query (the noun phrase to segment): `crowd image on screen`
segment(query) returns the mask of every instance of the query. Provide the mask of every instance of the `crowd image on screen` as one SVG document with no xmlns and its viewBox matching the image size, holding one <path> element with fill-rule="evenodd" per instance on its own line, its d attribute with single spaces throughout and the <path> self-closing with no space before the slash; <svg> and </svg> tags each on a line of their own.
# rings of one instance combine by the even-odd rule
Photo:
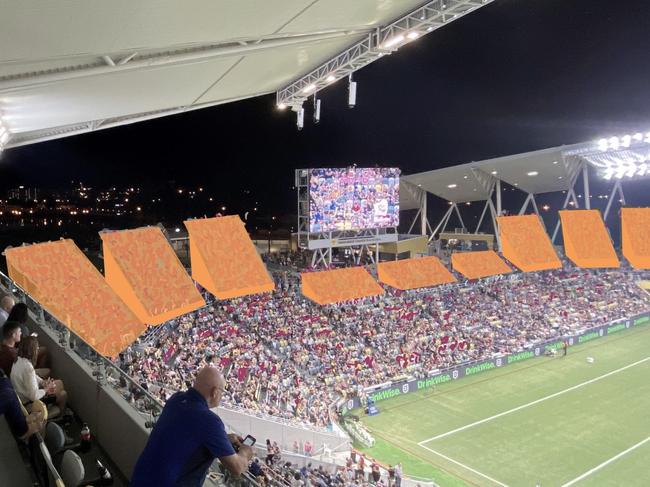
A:
<svg viewBox="0 0 650 487">
<path fill-rule="evenodd" d="M 353 168 L 341 168 L 311 169 L 309 190 L 310 200 L 310 232 L 322 232 L 397 227 L 399 223 L 399 182 L 400 170 L 396 168 Z"/>
<path fill-rule="evenodd" d="M 364 388 L 409 377 L 425 378 L 429 371 L 526 349 L 538 343 L 568 336 L 582 330 L 650 310 L 650 296 L 637 285 L 638 274 L 628 270 L 593 271 L 566 266 L 562 269 L 532 273 L 516 273 L 507 277 L 408 291 L 387 288 L 384 296 L 320 307 L 302 296 L 298 277 L 292 272 L 275 272 L 276 290 L 272 293 L 247 296 L 226 301 L 216 301 L 208 294 L 206 307 L 160 326 L 152 328 L 120 356 L 120 366 L 153 394 L 164 401 L 176 391 L 186 389 L 195 372 L 206 364 L 213 364 L 223 369 L 228 385 L 223 401 L 225 406 L 311 428 L 331 428 L 333 402 L 339 399 L 363 395 Z"/>
</svg>

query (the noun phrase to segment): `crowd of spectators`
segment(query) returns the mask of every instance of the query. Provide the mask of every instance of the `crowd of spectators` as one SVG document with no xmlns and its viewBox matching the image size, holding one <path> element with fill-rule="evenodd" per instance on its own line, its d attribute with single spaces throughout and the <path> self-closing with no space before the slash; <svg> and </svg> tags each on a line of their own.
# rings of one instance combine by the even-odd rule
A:
<svg viewBox="0 0 650 487">
<path fill-rule="evenodd" d="M 368 458 L 353 450 L 344 464 L 339 465 L 325 464 L 313 465 L 310 461 L 301 466 L 285 459 L 279 454 L 274 454 L 270 461 L 268 455 L 264 462 L 258 457 L 253 459 L 249 467 L 249 474 L 254 477 L 259 486 L 267 487 L 366 487 L 371 485 L 377 487 L 401 487 L 403 474 L 401 464 L 394 465 L 385 465 L 372 458 Z"/>
<path fill-rule="evenodd" d="M 461 283 L 404 292 L 388 289 L 386 295 L 343 304 L 321 307 L 302 297 L 297 278 L 288 273 L 276 274 L 277 290 L 269 294 L 254 295 L 222 302 L 209 301 L 205 308 L 149 330 L 143 337 L 120 356 L 120 366 L 154 395 L 164 401 L 176 391 L 186 389 L 196 371 L 207 364 L 220 365 L 227 377 L 227 390 L 222 403 L 261 415 L 265 414 L 310 426 L 327 427 L 330 422 L 329 406 L 338 398 L 359 394 L 364 388 L 408 376 L 422 377 L 432 370 L 521 350 L 536 343 L 569 335 L 579 330 L 650 310 L 648 294 L 639 288 L 633 273 L 615 270 L 595 271 L 567 267 L 560 270 L 511 275 L 500 279 Z"/>
</svg>

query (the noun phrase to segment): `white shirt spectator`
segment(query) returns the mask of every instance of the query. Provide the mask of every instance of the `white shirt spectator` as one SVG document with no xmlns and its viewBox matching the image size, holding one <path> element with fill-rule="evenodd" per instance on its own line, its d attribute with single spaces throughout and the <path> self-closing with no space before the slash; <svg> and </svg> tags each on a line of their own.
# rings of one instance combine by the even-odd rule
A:
<svg viewBox="0 0 650 487">
<path fill-rule="evenodd" d="M 22 402 L 25 403 L 32 401 L 38 400 L 46 395 L 46 391 L 39 388 L 39 381 L 31 361 L 23 357 L 18 357 L 11 370 L 11 374 L 10 378 L 13 386 Z"/>
</svg>

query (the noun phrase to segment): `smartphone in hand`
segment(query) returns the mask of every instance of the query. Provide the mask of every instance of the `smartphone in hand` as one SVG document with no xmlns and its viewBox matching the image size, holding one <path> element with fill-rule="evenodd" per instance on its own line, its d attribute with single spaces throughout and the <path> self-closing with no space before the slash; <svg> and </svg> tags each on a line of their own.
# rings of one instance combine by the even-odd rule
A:
<svg viewBox="0 0 650 487">
<path fill-rule="evenodd" d="M 256 438 L 250 435 L 247 435 L 244 439 L 242 443 L 244 445 L 252 447 L 256 442 Z"/>
</svg>

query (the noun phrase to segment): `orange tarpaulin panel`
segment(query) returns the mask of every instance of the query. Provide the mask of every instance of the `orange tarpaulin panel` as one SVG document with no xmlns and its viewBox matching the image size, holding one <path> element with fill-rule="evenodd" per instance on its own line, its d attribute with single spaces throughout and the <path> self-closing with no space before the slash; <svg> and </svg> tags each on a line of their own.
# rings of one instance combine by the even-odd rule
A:
<svg viewBox="0 0 650 487">
<path fill-rule="evenodd" d="M 191 220 L 184 222 L 190 236 L 190 250 L 192 270 L 192 276 L 195 280 L 219 299 L 228 299 L 246 295 L 273 291 L 276 287 L 238 215 Z"/>
<path fill-rule="evenodd" d="M 454 270 L 460 273 L 468 279 L 477 279 L 490 276 L 511 273 L 512 269 L 500 258 L 496 252 L 488 250 L 486 251 L 465 252 L 459 253 L 453 253 L 451 257 L 452 266 Z"/>
<path fill-rule="evenodd" d="M 549 269 L 562 268 L 561 263 L 537 215 L 528 215 L 497 217 L 501 241 L 503 256 L 524 272 L 530 272 Z"/>
<path fill-rule="evenodd" d="M 606 268 L 621 267 L 606 228 L 598 210 L 562 210 L 559 212 L 562 226 L 565 254 L 577 267 L 588 268 Z"/>
<path fill-rule="evenodd" d="M 186 272 L 159 227 L 146 227 L 138 229 L 99 233 L 102 240 L 106 281 L 124 301 L 140 320 L 148 324 L 159 324 L 205 305 L 204 301 L 193 282 Z"/>
<path fill-rule="evenodd" d="M 621 215 L 622 243 L 622 252 L 632 266 L 638 269 L 650 269 L 650 208 L 621 208 Z"/>
<path fill-rule="evenodd" d="M 324 305 L 384 294 L 384 290 L 362 266 L 334 270 L 315 272 L 301 273 L 302 291 L 304 296 L 319 304 Z"/>
<path fill-rule="evenodd" d="M 379 280 L 384 283 L 394 288 L 402 290 L 429 287 L 449 283 L 456 282 L 456 279 L 437 257 L 430 256 L 426 257 L 378 263 L 377 267 Z"/>
<path fill-rule="evenodd" d="M 146 327 L 131 311 L 105 281 L 100 273 L 78 248 L 73 241 L 69 239 L 8 249 L 5 252 L 10 277 L 72 331 L 100 353 L 112 358 L 136 340 Z"/>
</svg>

